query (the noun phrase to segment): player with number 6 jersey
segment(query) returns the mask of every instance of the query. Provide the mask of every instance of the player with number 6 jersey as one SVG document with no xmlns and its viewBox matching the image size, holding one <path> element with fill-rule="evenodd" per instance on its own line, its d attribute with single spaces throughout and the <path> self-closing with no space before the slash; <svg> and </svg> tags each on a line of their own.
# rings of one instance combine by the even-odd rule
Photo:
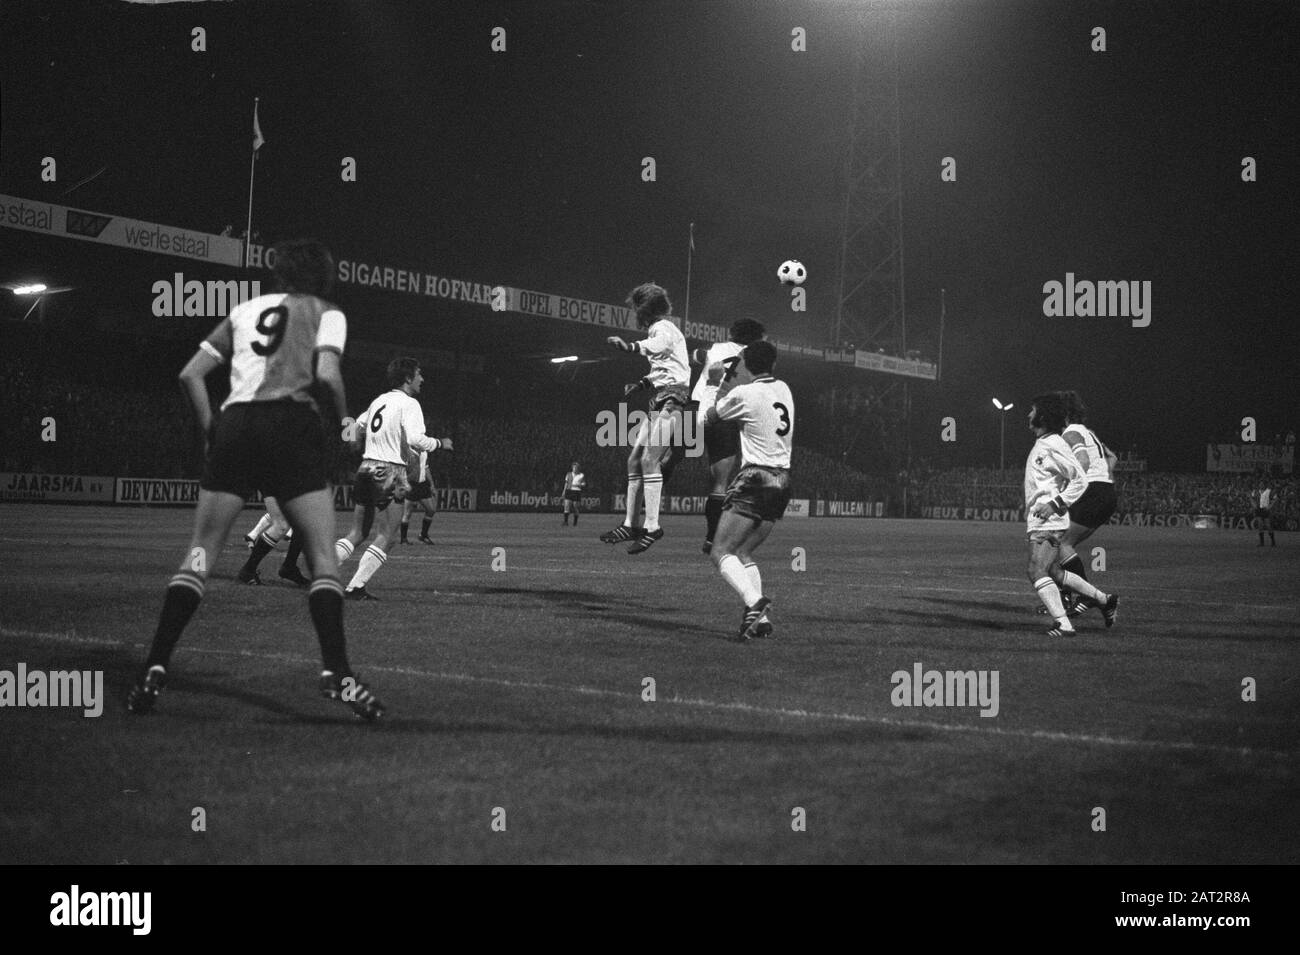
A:
<svg viewBox="0 0 1300 955">
<path fill-rule="evenodd" d="M 795 409 L 790 388 L 772 375 L 777 353 L 773 344 L 759 340 L 745 347 L 733 384 L 723 383 L 715 404 L 705 417 L 710 426 L 716 421 L 735 422 L 740 426 L 741 466 L 728 488 L 711 555 L 720 574 L 742 599 L 744 607 L 738 642 L 770 635 L 774 630 L 768 614 L 772 601 L 763 595 L 761 576 L 752 554 L 783 516 L 791 496 L 790 472 Z"/>
<path fill-rule="evenodd" d="M 336 555 L 340 564 L 346 560 L 365 537 L 377 513 L 380 528 L 359 562 L 359 567 L 344 593 L 349 600 L 376 600 L 366 589 L 366 583 L 387 561 L 386 549 L 400 518 L 400 507 L 392 514 L 387 508 L 392 501 L 404 502 L 410 490 L 407 468 L 408 453 L 452 449 L 451 438 L 435 438 L 427 436 L 423 409 L 416 398 L 423 384 L 423 375 L 416 358 L 402 357 L 391 360 L 386 371 L 390 390 L 375 398 L 356 423 L 356 442 L 363 446 L 363 459 L 354 482 L 354 525 L 348 535 L 336 541 Z"/>
<path fill-rule="evenodd" d="M 344 314 L 324 299 L 332 287 L 335 263 L 330 251 L 318 242 L 304 240 L 277 245 L 272 270 L 279 292 L 238 304 L 201 345 L 179 376 L 198 423 L 209 444 L 189 548 L 167 588 L 158 626 L 142 673 L 128 695 L 127 708 L 133 714 L 151 713 L 165 683 L 172 652 L 205 593 L 207 580 L 247 496 L 256 491 L 277 499 L 312 570 L 307 606 L 320 643 L 323 665 L 319 687 L 325 697 L 344 702 L 359 716 L 372 721 L 384 711 L 381 703 L 352 673 L 347 659 L 343 625 L 343 594 L 331 540 L 334 523 L 333 496 L 328 489 L 326 433 L 310 391 L 317 382 L 327 388 L 334 406 L 328 410 L 335 422 L 347 409 L 340 364 L 347 328 Z M 214 423 L 206 386 L 207 376 L 229 362 L 231 391 Z"/>
</svg>

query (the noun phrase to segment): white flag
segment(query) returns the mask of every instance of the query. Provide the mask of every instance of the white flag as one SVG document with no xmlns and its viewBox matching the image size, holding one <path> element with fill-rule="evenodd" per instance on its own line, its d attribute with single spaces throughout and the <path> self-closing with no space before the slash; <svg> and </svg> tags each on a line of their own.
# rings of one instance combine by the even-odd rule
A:
<svg viewBox="0 0 1300 955">
<path fill-rule="evenodd" d="M 263 145 L 265 141 L 259 126 L 257 109 L 258 110 L 257 100 L 255 100 L 255 105 L 253 123 L 253 151 L 256 152 Z"/>
</svg>

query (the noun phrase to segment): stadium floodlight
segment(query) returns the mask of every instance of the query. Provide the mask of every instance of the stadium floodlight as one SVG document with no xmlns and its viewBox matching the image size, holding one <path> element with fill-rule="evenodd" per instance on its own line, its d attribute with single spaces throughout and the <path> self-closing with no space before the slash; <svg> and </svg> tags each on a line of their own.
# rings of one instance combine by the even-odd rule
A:
<svg viewBox="0 0 1300 955">
<path fill-rule="evenodd" d="M 1006 413 L 1014 408 L 1014 403 L 1008 403 L 1004 405 L 1000 400 L 995 397 L 991 401 L 999 411 L 1001 424 L 1000 453 L 1000 470 L 1005 470 L 1005 427 Z"/>
<path fill-rule="evenodd" d="M 573 355 L 569 356 L 550 358 L 551 363 L 558 364 L 569 362 L 575 362 L 579 360 L 577 355 Z"/>
<path fill-rule="evenodd" d="M 30 295 L 39 294 L 46 291 L 48 287 L 45 284 L 38 283 L 30 285 L 23 285 L 12 287 L 13 294 L 18 295 Z"/>
</svg>

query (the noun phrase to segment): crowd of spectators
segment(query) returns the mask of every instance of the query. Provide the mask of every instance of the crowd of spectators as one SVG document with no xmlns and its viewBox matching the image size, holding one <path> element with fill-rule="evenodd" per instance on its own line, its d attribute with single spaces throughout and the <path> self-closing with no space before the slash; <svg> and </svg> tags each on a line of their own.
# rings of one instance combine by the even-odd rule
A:
<svg viewBox="0 0 1300 955">
<path fill-rule="evenodd" d="M 138 343 L 76 342 L 9 328 L 0 343 L 0 464 L 4 471 L 142 477 L 197 477 L 200 472 L 199 440 L 173 374 L 158 370 L 179 368 L 185 357 L 141 350 Z M 430 466 L 440 486 L 557 494 L 572 460 L 582 461 L 590 494 L 617 494 L 625 490 L 627 447 L 598 441 L 597 394 L 566 389 L 561 382 L 542 382 L 513 395 L 500 380 L 461 401 L 427 388 L 428 433 L 455 438 L 455 452 L 434 454 Z M 869 393 L 835 388 L 811 401 L 794 451 L 793 486 L 797 497 L 885 502 L 887 514 L 919 516 L 932 507 L 1018 508 L 1024 503 L 1020 470 L 915 467 L 888 475 L 864 473 L 838 430 L 850 416 L 817 414 L 823 409 L 863 408 L 874 399 Z M 1219 472 L 1187 474 L 1124 472 L 1117 481 L 1120 513 L 1251 515 L 1263 479 L 1273 488 L 1273 513 L 1285 521 L 1300 518 L 1300 495 L 1295 479 Z M 706 457 L 686 456 L 673 477 L 674 494 L 707 495 L 710 481 Z M 382 378 L 382 367 L 355 370 L 354 395 L 373 393 Z M 335 481 L 348 481 L 359 457 L 337 443 Z M 463 406 L 458 421 L 438 414 L 453 403 Z"/>
</svg>

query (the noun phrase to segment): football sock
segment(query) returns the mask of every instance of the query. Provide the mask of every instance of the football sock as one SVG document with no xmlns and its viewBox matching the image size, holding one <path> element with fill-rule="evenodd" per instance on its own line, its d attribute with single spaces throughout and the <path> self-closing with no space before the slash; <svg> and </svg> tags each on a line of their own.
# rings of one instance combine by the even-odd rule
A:
<svg viewBox="0 0 1300 955">
<path fill-rule="evenodd" d="M 342 564 L 350 557 L 354 550 L 354 546 L 351 541 L 346 538 L 341 538 L 335 542 L 337 563 Z"/>
<path fill-rule="evenodd" d="M 350 591 L 363 586 L 386 563 L 387 557 L 385 552 L 372 544 L 368 547 L 360 560 L 358 570 L 346 588 Z"/>
<path fill-rule="evenodd" d="M 1062 570 L 1072 573 L 1086 581 L 1087 579 L 1086 568 L 1082 558 L 1076 551 L 1068 560 L 1061 562 L 1060 566 Z"/>
<path fill-rule="evenodd" d="M 324 669 L 345 676 L 351 675 L 346 653 L 346 647 L 343 628 L 343 596 L 341 584 L 336 577 L 317 577 L 311 584 L 308 599 L 309 610 L 320 644 Z"/>
<path fill-rule="evenodd" d="M 760 599 L 762 595 L 753 584 L 750 575 L 738 557 L 730 554 L 722 558 L 718 566 L 720 572 L 724 578 L 740 596 L 746 607 L 750 607 Z"/>
<path fill-rule="evenodd" d="M 760 572 L 756 564 L 752 562 L 743 565 L 747 573 L 750 583 L 759 596 L 762 597 L 762 585 Z"/>
<path fill-rule="evenodd" d="M 1104 604 L 1108 595 L 1074 573 L 1064 571 L 1062 575 L 1062 585 L 1066 588 L 1080 594 L 1099 605 Z"/>
<path fill-rule="evenodd" d="M 290 540 L 287 552 L 282 565 L 284 568 L 296 567 L 302 548 L 298 536 L 294 536 Z"/>
<path fill-rule="evenodd" d="M 400 522 L 400 541 L 404 543 L 408 543 L 408 537 L 409 521 L 405 520 Z"/>
<path fill-rule="evenodd" d="M 427 537 L 431 523 L 431 518 L 427 517 L 422 519 L 421 533 L 420 537 Z"/>
<path fill-rule="evenodd" d="M 706 540 L 712 541 L 715 536 L 722 512 L 725 495 L 715 494 L 710 494 L 707 499 L 705 512 L 706 518 Z"/>
<path fill-rule="evenodd" d="M 660 504 L 663 485 L 663 475 L 657 474 L 645 474 L 642 479 L 644 490 L 646 510 L 646 517 L 644 526 L 647 531 L 654 531 L 659 529 Z"/>
<path fill-rule="evenodd" d="M 171 654 L 183 631 L 202 599 L 205 589 L 205 581 L 196 574 L 182 571 L 173 576 L 166 589 L 164 602 L 156 632 L 146 662 L 147 667 L 168 665 Z"/>
<path fill-rule="evenodd" d="M 263 533 L 256 540 L 248 557 L 238 573 L 244 576 L 251 576 L 257 569 L 264 557 L 273 549 L 274 545 L 268 538 L 267 534 Z"/>
<path fill-rule="evenodd" d="M 624 524 L 630 527 L 635 527 L 640 511 L 640 500 L 642 489 L 642 476 L 638 474 L 629 474 L 626 501 L 625 519 Z"/>
<path fill-rule="evenodd" d="M 1044 576 L 1033 583 L 1040 599 L 1050 614 L 1063 630 L 1072 630 L 1073 628 L 1066 615 L 1059 590 L 1055 582 L 1049 577 Z"/>
</svg>

